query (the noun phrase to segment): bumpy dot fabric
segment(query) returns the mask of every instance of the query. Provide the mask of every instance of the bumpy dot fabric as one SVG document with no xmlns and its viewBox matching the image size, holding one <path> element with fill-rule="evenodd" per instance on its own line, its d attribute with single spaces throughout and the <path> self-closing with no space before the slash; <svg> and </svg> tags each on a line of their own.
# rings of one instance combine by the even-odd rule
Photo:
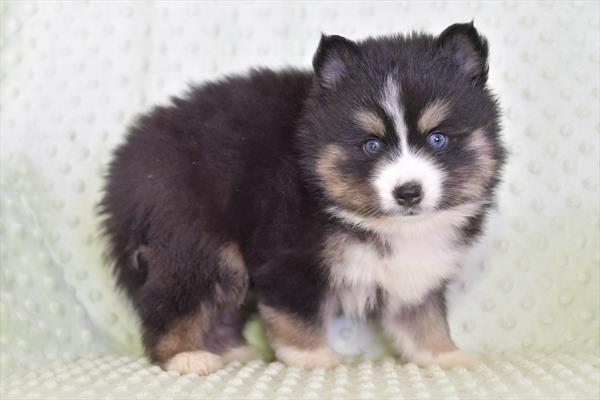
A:
<svg viewBox="0 0 600 400">
<path fill-rule="evenodd" d="M 166 373 L 156 366 L 149 366 L 145 360 L 115 355 L 92 359 L 84 359 L 59 367 L 41 369 L 11 379 L 5 384 L 3 398 L 12 399 L 28 398 L 35 399 L 60 398 L 79 399 L 120 398 L 153 399 L 157 398 L 178 399 L 184 398 L 255 399 L 259 398 L 282 399 L 310 399 L 333 398 L 370 399 L 495 399 L 505 398 L 544 399 L 596 398 L 598 379 L 593 372 L 599 358 L 583 353 L 565 353 L 543 354 L 520 351 L 497 357 L 486 357 L 483 364 L 468 370 L 464 369 L 443 370 L 438 367 L 419 368 L 413 364 L 400 366 L 390 359 L 378 362 L 368 361 L 341 366 L 331 371 L 316 370 L 308 373 L 297 368 L 287 368 L 283 364 L 254 361 L 243 366 L 236 362 L 207 377 L 188 375 L 181 377 L 175 373 Z"/>
<path fill-rule="evenodd" d="M 428 2 L 278 3 L 1 1 L 0 6 L 0 163 L 1 214 L 0 389 L 1 398 L 262 398 L 303 398 L 340 397 L 365 398 L 599 398 L 600 309 L 600 7 L 598 2 Z M 332 344 L 349 362 L 334 370 L 306 372 L 274 363 L 256 361 L 246 365 L 235 363 L 208 377 L 177 376 L 149 365 L 143 358 L 136 318 L 124 296 L 116 290 L 110 272 L 102 259 L 103 245 L 95 212 L 110 152 L 120 143 L 133 116 L 182 92 L 189 82 L 199 82 L 260 65 L 308 67 L 321 32 L 357 39 L 370 35 L 419 30 L 438 33 L 451 23 L 473 20 L 490 41 L 490 82 L 502 103 L 505 141 L 511 152 L 489 233 L 470 259 L 458 281 L 450 289 L 450 325 L 458 345 L 481 355 L 481 364 L 470 369 L 444 370 L 404 365 L 388 356 L 377 329 L 342 318 L 335 321 L 328 336 Z M 260 325 L 254 322 L 246 330 L 251 341 L 264 348 Z"/>
</svg>

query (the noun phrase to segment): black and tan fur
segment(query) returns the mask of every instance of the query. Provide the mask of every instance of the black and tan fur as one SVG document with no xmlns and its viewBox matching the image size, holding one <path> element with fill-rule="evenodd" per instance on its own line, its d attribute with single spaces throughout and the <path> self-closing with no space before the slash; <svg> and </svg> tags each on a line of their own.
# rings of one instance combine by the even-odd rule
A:
<svg viewBox="0 0 600 400">
<path fill-rule="evenodd" d="M 311 71 L 262 69 L 192 88 L 185 96 L 173 98 L 170 105 L 158 107 L 137 120 L 111 162 L 101 208 L 110 251 L 119 285 L 128 293 L 141 319 L 144 345 L 151 360 L 179 372 L 211 373 L 228 360 L 247 356 L 241 330 L 249 312 L 257 310 L 263 315 L 276 357 L 287 364 L 308 367 L 334 367 L 339 361 L 324 339 L 328 322 L 338 310 L 380 321 L 407 359 L 424 364 L 456 365 L 466 360 L 450 339 L 444 299 L 445 286 L 464 255 L 480 235 L 487 211 L 492 207 L 505 152 L 499 140 L 498 104 L 487 88 L 487 44 L 471 24 L 455 24 L 436 37 L 425 34 L 372 38 L 356 43 L 338 36 L 322 36 Z M 439 196 L 434 205 L 391 211 L 382 206 L 381 188 L 385 186 L 390 163 L 410 150 L 430 164 L 430 174 L 439 174 Z M 449 147 L 435 153 L 427 147 L 427 135 L 436 128 L 449 134 Z M 438 267 L 422 258 L 427 273 L 422 276 L 419 262 L 429 248 L 436 249 L 453 264 Z M 376 156 L 365 155 L 364 142 L 373 136 L 382 142 L 382 151 Z"/>
</svg>

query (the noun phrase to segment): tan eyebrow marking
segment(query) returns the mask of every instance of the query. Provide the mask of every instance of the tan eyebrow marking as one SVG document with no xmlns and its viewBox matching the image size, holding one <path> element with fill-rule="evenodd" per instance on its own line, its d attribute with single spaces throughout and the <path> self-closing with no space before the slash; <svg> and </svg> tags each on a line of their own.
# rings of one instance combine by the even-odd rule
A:
<svg viewBox="0 0 600 400">
<path fill-rule="evenodd" d="M 360 110 L 355 113 L 354 117 L 359 126 L 364 129 L 376 136 L 381 137 L 385 136 L 385 126 L 383 120 L 376 114 L 370 111 L 364 110 Z"/>
<path fill-rule="evenodd" d="M 437 99 L 430 103 L 424 108 L 418 121 L 418 128 L 421 133 L 425 134 L 436 127 L 448 116 L 449 110 L 449 106 L 448 102 L 440 99 Z"/>
</svg>

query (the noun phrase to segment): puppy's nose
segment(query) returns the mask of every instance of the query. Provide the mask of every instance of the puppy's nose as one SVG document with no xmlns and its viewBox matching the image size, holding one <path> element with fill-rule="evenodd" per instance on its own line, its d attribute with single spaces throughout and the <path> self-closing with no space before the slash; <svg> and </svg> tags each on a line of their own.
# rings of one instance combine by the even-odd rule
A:
<svg viewBox="0 0 600 400">
<path fill-rule="evenodd" d="M 393 195 L 396 200 L 398 204 L 405 206 L 412 206 L 420 202 L 422 198 L 422 189 L 420 184 L 414 182 L 410 182 L 397 187 L 394 190 Z"/>
</svg>

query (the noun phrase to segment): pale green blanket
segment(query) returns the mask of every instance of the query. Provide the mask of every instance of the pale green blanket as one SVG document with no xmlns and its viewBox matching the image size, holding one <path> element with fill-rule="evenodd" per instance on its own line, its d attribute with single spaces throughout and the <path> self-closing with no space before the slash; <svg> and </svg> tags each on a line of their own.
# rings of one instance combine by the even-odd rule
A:
<svg viewBox="0 0 600 400">
<path fill-rule="evenodd" d="M 436 398 L 598 398 L 600 258 L 599 240 L 600 82 L 599 2 L 545 2 L 355 3 L 53 2 L 1 1 L 0 5 L 1 105 L 0 115 L 1 255 L 0 349 L 2 398 L 47 397 L 76 398 L 294 397 Z M 386 358 L 378 361 L 355 361 L 333 371 L 304 372 L 275 363 L 232 364 L 210 377 L 178 377 L 149 366 L 143 358 L 135 318 L 124 298 L 115 291 L 111 276 L 102 259 L 103 240 L 99 238 L 94 208 L 100 196 L 101 178 L 111 150 L 121 139 L 132 116 L 184 89 L 187 82 L 207 79 L 255 65 L 309 65 L 321 31 L 354 37 L 419 28 L 437 33 L 450 23 L 472 19 L 491 42 L 490 79 L 503 104 L 506 141 L 512 152 L 499 200 L 499 212 L 490 225 L 490 237 L 453 290 L 451 309 L 452 334 L 463 348 L 482 353 L 482 364 L 471 370 L 421 369 Z M 351 358 L 360 352 L 373 359 L 386 354 L 372 329 L 342 319 L 335 322 L 329 337 L 335 349 Z M 257 324 L 247 328 L 252 342 L 264 345 Z"/>
</svg>

